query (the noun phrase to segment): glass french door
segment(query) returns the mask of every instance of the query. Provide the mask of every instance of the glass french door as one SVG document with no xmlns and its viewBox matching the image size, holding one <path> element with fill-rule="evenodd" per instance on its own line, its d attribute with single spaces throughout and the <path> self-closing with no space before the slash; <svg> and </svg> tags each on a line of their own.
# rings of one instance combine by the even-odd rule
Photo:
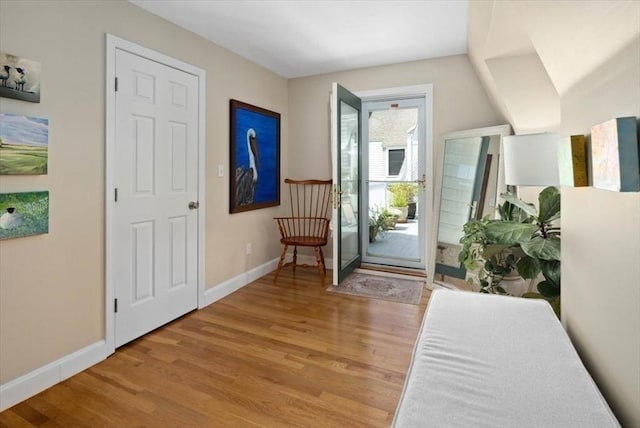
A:
<svg viewBox="0 0 640 428">
<path fill-rule="evenodd" d="M 426 181 L 425 102 L 424 98 L 407 98 L 364 101 L 363 106 L 363 159 L 362 173 L 365 177 L 362 191 L 364 211 L 368 220 L 366 230 L 362 235 L 363 262 L 375 264 L 420 269 L 425 269 L 426 238 Z"/>
<path fill-rule="evenodd" d="M 362 104 L 360 99 L 351 92 L 337 84 L 333 83 L 331 102 L 331 118 L 332 138 L 331 136 L 333 189 L 333 284 L 337 285 L 361 263 L 361 249 L 360 226 L 363 214 L 360 208 L 361 131 L 361 114 Z"/>
</svg>

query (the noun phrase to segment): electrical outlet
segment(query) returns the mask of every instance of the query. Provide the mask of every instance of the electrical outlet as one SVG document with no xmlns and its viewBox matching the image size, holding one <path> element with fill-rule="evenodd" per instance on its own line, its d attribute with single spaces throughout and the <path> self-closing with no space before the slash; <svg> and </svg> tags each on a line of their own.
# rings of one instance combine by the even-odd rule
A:
<svg viewBox="0 0 640 428">
<path fill-rule="evenodd" d="M 247 243 L 246 246 L 246 254 L 249 255 L 252 253 L 252 245 L 251 243 Z"/>
</svg>

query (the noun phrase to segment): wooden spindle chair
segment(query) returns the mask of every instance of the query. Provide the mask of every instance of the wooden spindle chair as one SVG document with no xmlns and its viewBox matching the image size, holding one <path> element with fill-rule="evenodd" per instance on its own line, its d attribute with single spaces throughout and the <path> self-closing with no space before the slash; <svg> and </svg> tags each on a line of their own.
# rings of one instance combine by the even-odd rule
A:
<svg viewBox="0 0 640 428">
<path fill-rule="evenodd" d="M 284 246 L 274 278 L 276 282 L 281 269 L 291 264 L 295 273 L 296 266 L 309 267 L 309 264 L 297 264 L 297 247 L 313 247 L 317 267 L 323 283 L 326 273 L 326 269 L 322 247 L 327 244 L 330 220 L 331 186 L 332 180 L 294 180 L 286 178 L 285 182 L 289 187 L 289 193 L 291 208 L 291 217 L 275 217 L 281 236 L 280 241 Z M 289 246 L 294 246 L 292 262 L 284 263 Z"/>
</svg>

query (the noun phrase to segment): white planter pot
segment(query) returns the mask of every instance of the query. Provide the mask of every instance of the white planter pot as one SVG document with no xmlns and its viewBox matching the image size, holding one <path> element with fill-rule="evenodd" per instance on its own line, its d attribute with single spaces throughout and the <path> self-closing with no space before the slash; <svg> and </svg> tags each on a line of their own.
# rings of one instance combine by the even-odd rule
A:
<svg viewBox="0 0 640 428">
<path fill-rule="evenodd" d="M 501 281 L 500 286 L 510 295 L 518 297 L 521 297 L 523 294 L 528 292 L 532 280 L 525 279 L 520 276 L 507 276 Z"/>
<path fill-rule="evenodd" d="M 390 210 L 393 214 L 398 216 L 398 222 L 401 223 L 405 223 L 407 222 L 408 212 L 408 208 L 409 207 L 406 206 L 402 207 L 392 207 Z"/>
</svg>

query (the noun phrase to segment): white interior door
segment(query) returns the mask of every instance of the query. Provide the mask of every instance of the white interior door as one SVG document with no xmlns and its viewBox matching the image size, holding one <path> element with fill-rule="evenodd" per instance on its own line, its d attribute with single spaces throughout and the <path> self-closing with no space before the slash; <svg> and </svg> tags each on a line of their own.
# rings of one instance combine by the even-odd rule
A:
<svg viewBox="0 0 640 428">
<path fill-rule="evenodd" d="M 115 58 L 117 82 L 115 101 L 114 195 L 112 211 L 111 240 L 112 273 L 116 309 L 114 343 L 116 347 L 128 342 L 196 308 L 198 303 L 198 117 L 198 77 L 117 48 Z"/>
</svg>

